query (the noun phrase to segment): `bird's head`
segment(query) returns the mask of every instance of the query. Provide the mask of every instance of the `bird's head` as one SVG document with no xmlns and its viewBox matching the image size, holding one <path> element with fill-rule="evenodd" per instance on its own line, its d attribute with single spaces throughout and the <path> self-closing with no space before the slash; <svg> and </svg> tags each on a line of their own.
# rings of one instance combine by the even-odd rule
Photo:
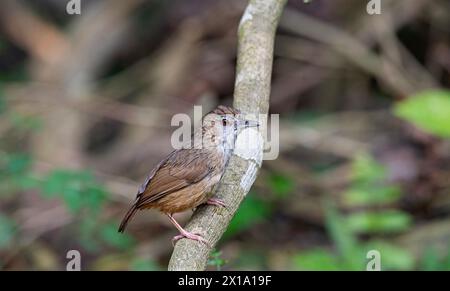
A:
<svg viewBox="0 0 450 291">
<path fill-rule="evenodd" d="M 238 134 L 242 129 L 252 127 L 258 127 L 259 123 L 256 121 L 245 119 L 239 110 L 231 107 L 221 105 L 210 112 L 203 117 L 202 124 L 203 145 L 206 146 L 222 147 L 225 149 L 229 150 L 234 147 L 234 143 Z"/>
</svg>

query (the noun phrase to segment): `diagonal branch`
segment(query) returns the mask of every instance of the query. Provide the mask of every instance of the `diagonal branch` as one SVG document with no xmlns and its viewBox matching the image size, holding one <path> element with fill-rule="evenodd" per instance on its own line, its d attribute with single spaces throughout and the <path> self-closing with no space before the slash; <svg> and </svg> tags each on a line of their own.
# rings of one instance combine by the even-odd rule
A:
<svg viewBox="0 0 450 291">
<path fill-rule="evenodd" d="M 209 242 L 209 246 L 187 239 L 180 240 L 175 247 L 168 268 L 170 270 L 204 270 L 211 251 L 223 234 L 232 218 L 251 187 L 261 166 L 264 140 L 259 132 L 251 136 L 251 151 L 237 145 L 241 143 L 247 143 L 242 136 L 238 136 L 236 149 L 215 195 L 227 204 L 227 209 L 211 206 L 201 206 L 196 210 L 186 228 L 189 232 L 199 233 Z M 286 0 L 250 0 L 239 25 L 238 36 L 238 55 L 234 99 L 234 106 L 243 112 L 256 114 L 258 113 L 267 114 L 268 112 L 275 32 Z M 261 130 L 265 132 L 266 124 L 262 124 Z"/>
</svg>

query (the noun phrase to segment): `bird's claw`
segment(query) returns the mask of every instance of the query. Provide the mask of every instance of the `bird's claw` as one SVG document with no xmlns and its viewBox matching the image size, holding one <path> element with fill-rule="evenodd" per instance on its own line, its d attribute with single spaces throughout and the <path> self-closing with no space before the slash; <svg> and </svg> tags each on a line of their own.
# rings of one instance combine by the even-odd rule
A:
<svg viewBox="0 0 450 291">
<path fill-rule="evenodd" d="M 223 200 L 214 198 L 211 198 L 206 201 L 206 204 L 211 205 L 218 206 L 222 207 L 227 208 L 227 206 Z"/>
<path fill-rule="evenodd" d="M 172 241 L 172 245 L 175 246 L 176 242 L 181 239 L 184 238 L 190 239 L 196 241 L 198 241 L 205 244 L 205 245 L 209 246 L 209 245 L 208 241 L 198 234 L 192 233 L 185 231 L 174 237 L 173 237 Z"/>
</svg>

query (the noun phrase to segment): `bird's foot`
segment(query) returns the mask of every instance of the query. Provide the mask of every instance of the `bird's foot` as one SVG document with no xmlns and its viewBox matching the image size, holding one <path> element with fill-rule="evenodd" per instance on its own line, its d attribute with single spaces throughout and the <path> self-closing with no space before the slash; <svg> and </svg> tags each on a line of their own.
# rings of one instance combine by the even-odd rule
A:
<svg viewBox="0 0 450 291">
<path fill-rule="evenodd" d="M 206 204 L 211 205 L 219 206 L 222 207 L 227 208 L 227 206 L 223 200 L 218 199 L 214 198 L 211 198 L 206 201 Z"/>
<path fill-rule="evenodd" d="M 198 234 L 191 233 L 187 231 L 184 230 L 180 232 L 180 234 L 172 238 L 172 245 L 175 246 L 176 242 L 181 239 L 184 238 L 190 239 L 196 241 L 198 241 L 205 244 L 205 245 L 209 246 L 209 244 L 206 239 L 205 239 L 201 236 Z"/>
</svg>

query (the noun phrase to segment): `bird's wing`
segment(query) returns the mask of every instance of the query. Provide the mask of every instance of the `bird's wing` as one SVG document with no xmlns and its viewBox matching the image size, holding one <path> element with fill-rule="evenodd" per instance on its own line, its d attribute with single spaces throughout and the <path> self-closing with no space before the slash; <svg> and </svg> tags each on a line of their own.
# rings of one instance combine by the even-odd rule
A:
<svg viewBox="0 0 450 291">
<path fill-rule="evenodd" d="M 209 156 L 204 151 L 192 149 L 181 149 L 173 152 L 155 167 L 139 190 L 137 197 L 136 205 L 138 208 L 155 201 L 166 195 L 180 190 L 190 185 L 197 183 L 211 173 L 212 169 L 208 160 Z"/>
</svg>

